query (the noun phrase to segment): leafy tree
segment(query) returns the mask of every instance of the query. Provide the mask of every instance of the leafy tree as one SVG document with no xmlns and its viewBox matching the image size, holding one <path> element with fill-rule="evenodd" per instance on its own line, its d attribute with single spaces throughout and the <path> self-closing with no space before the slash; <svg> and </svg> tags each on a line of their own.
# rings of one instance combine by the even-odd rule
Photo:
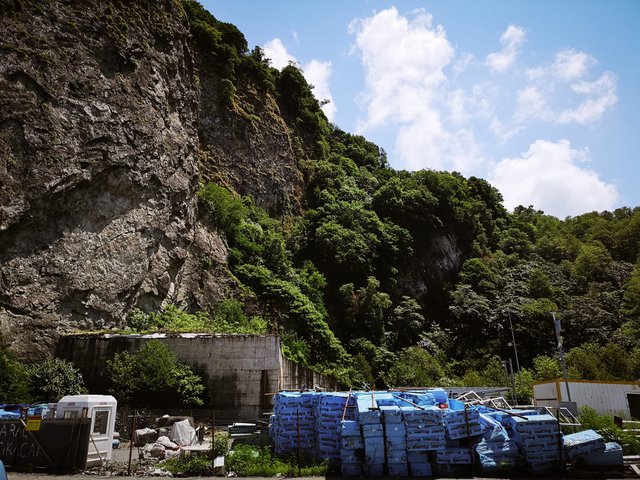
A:
<svg viewBox="0 0 640 480">
<path fill-rule="evenodd" d="M 576 275 L 591 281 L 605 280 L 610 266 L 612 262 L 612 258 L 604 245 L 600 241 L 589 244 L 585 244 L 581 247 L 580 252 L 575 260 L 574 269 Z"/>
<path fill-rule="evenodd" d="M 605 365 L 601 363 L 600 356 L 600 350 L 597 344 L 589 343 L 571 349 L 566 353 L 565 358 L 568 367 L 577 372 L 581 379 L 594 380 L 607 380 L 608 376 Z"/>
<path fill-rule="evenodd" d="M 639 326 L 640 326 L 640 262 L 636 264 L 636 265 L 632 273 L 625 286 L 623 299 L 621 307 L 621 313 L 627 318 Z"/>
<path fill-rule="evenodd" d="M 12 353 L 6 346 L 0 336 L 0 403 L 22 403 L 29 400 L 29 382 L 28 371 L 20 362 L 16 361 Z"/>
<path fill-rule="evenodd" d="M 394 308 L 391 317 L 389 332 L 393 334 L 396 338 L 393 344 L 398 348 L 407 347 L 416 342 L 421 332 L 425 326 L 426 321 L 421 307 L 415 299 L 407 296 L 403 296 L 399 305 Z"/>
<path fill-rule="evenodd" d="M 301 291 L 299 287 L 290 282 L 273 275 L 267 268 L 246 264 L 237 270 L 240 279 L 250 286 L 269 303 L 271 307 L 283 313 L 282 323 L 308 342 L 311 348 L 310 355 L 310 363 L 333 363 L 337 365 L 345 364 L 348 356 L 344 348 L 329 327 L 323 315 L 308 298 Z"/>
<path fill-rule="evenodd" d="M 437 359 L 420 347 L 410 347 L 402 350 L 399 354 L 395 364 L 389 369 L 388 378 L 389 384 L 393 386 L 411 386 L 418 387 L 433 386 L 437 385 L 440 378 L 444 377 L 444 370 Z"/>
<path fill-rule="evenodd" d="M 110 392 L 123 403 L 136 406 L 155 406 L 173 404 L 200 405 L 204 403 L 203 398 L 206 389 L 200 377 L 194 373 L 188 366 L 178 363 L 176 358 L 169 346 L 158 340 L 149 340 L 135 353 L 123 352 L 116 354 L 112 359 L 107 361 L 107 376 L 111 384 Z M 135 382 L 130 381 L 135 378 Z"/>
<path fill-rule="evenodd" d="M 380 346 L 384 339 L 389 310 L 393 303 L 388 294 L 379 291 L 381 282 L 372 276 L 367 278 L 367 282 L 365 286 L 356 289 L 352 283 L 341 286 L 338 293 L 340 297 L 343 321 L 341 327 L 344 336 L 351 336 L 358 333 L 365 338 Z"/>
<path fill-rule="evenodd" d="M 478 258 L 471 258 L 464 262 L 460 275 L 460 281 L 471 286 L 475 291 L 481 293 L 488 292 L 496 288 L 496 276 L 485 260 Z"/>
<path fill-rule="evenodd" d="M 560 378 L 562 376 L 562 372 L 560 364 L 558 360 L 545 355 L 541 355 L 533 359 L 534 375 L 534 379 L 538 382 Z"/>
<path fill-rule="evenodd" d="M 529 296 L 534 299 L 549 298 L 553 295 L 553 288 L 546 273 L 540 268 L 535 268 L 531 270 L 529 279 L 527 283 Z"/>
<path fill-rule="evenodd" d="M 30 384 L 30 389 L 32 398 L 48 401 L 57 401 L 67 395 L 74 395 L 87 393 L 82 375 L 79 369 L 75 368 L 72 363 L 60 358 L 53 358 L 31 365 L 28 369 Z"/>
</svg>

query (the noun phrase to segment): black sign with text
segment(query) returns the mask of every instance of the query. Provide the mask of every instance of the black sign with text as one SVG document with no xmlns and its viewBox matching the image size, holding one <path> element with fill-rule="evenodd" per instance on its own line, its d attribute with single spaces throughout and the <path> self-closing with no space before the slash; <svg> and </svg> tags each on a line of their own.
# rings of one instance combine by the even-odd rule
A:
<svg viewBox="0 0 640 480">
<path fill-rule="evenodd" d="M 90 419 L 79 419 L 51 420 L 43 420 L 38 431 L 30 432 L 26 430 L 24 424 L 19 420 L 0 420 L 0 458 L 6 466 L 16 470 L 36 468 L 44 468 L 48 470 L 74 470 L 84 468 L 86 463 L 89 444 Z"/>
</svg>

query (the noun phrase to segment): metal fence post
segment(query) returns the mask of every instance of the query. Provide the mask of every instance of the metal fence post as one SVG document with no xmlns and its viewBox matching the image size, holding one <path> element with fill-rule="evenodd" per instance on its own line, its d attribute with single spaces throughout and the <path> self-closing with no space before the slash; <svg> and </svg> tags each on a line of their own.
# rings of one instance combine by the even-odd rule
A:
<svg viewBox="0 0 640 480">
<path fill-rule="evenodd" d="M 212 410 L 211 417 L 211 424 L 212 428 L 211 433 L 212 431 L 211 437 L 212 435 L 211 446 L 212 444 L 211 450 L 212 472 L 215 467 L 215 460 L 216 456 L 215 449 L 215 429 L 216 431 L 215 424 L 215 410 Z"/>
<path fill-rule="evenodd" d="M 296 416 L 297 432 L 297 456 L 298 472 L 298 476 L 301 476 L 301 469 L 300 465 L 301 459 L 301 444 L 300 431 L 299 412 L 299 408 L 295 411 L 297 412 Z"/>
<path fill-rule="evenodd" d="M 133 416 L 130 437 L 130 447 L 128 465 L 128 476 L 132 475 L 131 474 L 132 455 L 133 449 L 134 440 L 136 425 L 136 412 L 134 409 L 134 413 Z"/>
</svg>

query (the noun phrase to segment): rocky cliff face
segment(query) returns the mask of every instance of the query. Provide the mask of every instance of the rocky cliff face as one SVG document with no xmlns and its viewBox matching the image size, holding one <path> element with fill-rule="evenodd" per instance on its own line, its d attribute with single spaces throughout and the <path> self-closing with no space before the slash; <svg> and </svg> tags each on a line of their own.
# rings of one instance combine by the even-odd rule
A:
<svg viewBox="0 0 640 480">
<path fill-rule="evenodd" d="M 132 306 L 153 309 L 170 302 L 194 308 L 217 302 L 236 287 L 226 268 L 226 246 L 219 236 L 199 222 L 196 191 L 201 174 L 225 178 L 242 193 L 253 194 L 264 207 L 284 210 L 295 204 L 298 175 L 285 124 L 273 120 L 277 113 L 272 105 L 256 104 L 260 111 L 249 119 L 221 115 L 215 96 L 216 71 L 207 71 L 200 81 L 202 59 L 191 43 L 188 22 L 179 3 L 170 0 L 121 2 L 1 1 L 0 63 L 0 333 L 18 354 L 36 353 L 42 355 L 52 348 L 58 333 L 74 329 L 107 328 L 119 324 Z M 210 267 L 202 270 L 203 258 Z"/>
</svg>

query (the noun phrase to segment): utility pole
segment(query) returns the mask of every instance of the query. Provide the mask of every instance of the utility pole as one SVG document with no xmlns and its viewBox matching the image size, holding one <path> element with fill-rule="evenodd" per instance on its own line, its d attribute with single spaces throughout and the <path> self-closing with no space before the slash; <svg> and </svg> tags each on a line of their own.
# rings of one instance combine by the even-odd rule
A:
<svg viewBox="0 0 640 480">
<path fill-rule="evenodd" d="M 512 311 L 508 310 L 508 314 L 511 333 L 512 339 L 512 343 L 513 345 L 516 364 L 517 373 L 519 374 L 520 373 L 520 369 L 517 351 L 517 348 L 515 338 L 514 331 L 511 319 L 511 312 Z"/>
<path fill-rule="evenodd" d="M 510 385 L 512 389 L 512 396 L 513 402 L 517 403 L 515 383 L 513 371 L 513 367 L 511 358 L 509 358 L 508 361 L 503 360 L 502 362 L 505 372 L 505 376 L 507 384 L 506 385 L 508 389 Z"/>
<path fill-rule="evenodd" d="M 514 331 L 512 322 L 511 317 L 511 312 L 512 311 L 508 310 L 508 315 L 511 333 L 512 339 L 512 344 L 514 349 L 514 353 L 518 378 L 518 385 L 521 386 L 521 379 L 519 361 L 518 357 Z M 517 395 L 515 393 L 516 392 L 515 387 L 515 380 L 514 382 L 514 400 L 518 403 Z M 513 367 L 511 367 L 512 374 L 513 376 Z M 511 360 L 509 360 L 509 361 L 511 365 Z"/>
<path fill-rule="evenodd" d="M 569 386 L 566 367 L 564 359 L 561 331 L 562 331 L 561 324 L 560 320 L 555 318 L 555 312 L 552 312 L 553 321 L 557 339 L 557 347 L 558 351 L 564 378 L 569 403 L 572 401 Z"/>
</svg>

